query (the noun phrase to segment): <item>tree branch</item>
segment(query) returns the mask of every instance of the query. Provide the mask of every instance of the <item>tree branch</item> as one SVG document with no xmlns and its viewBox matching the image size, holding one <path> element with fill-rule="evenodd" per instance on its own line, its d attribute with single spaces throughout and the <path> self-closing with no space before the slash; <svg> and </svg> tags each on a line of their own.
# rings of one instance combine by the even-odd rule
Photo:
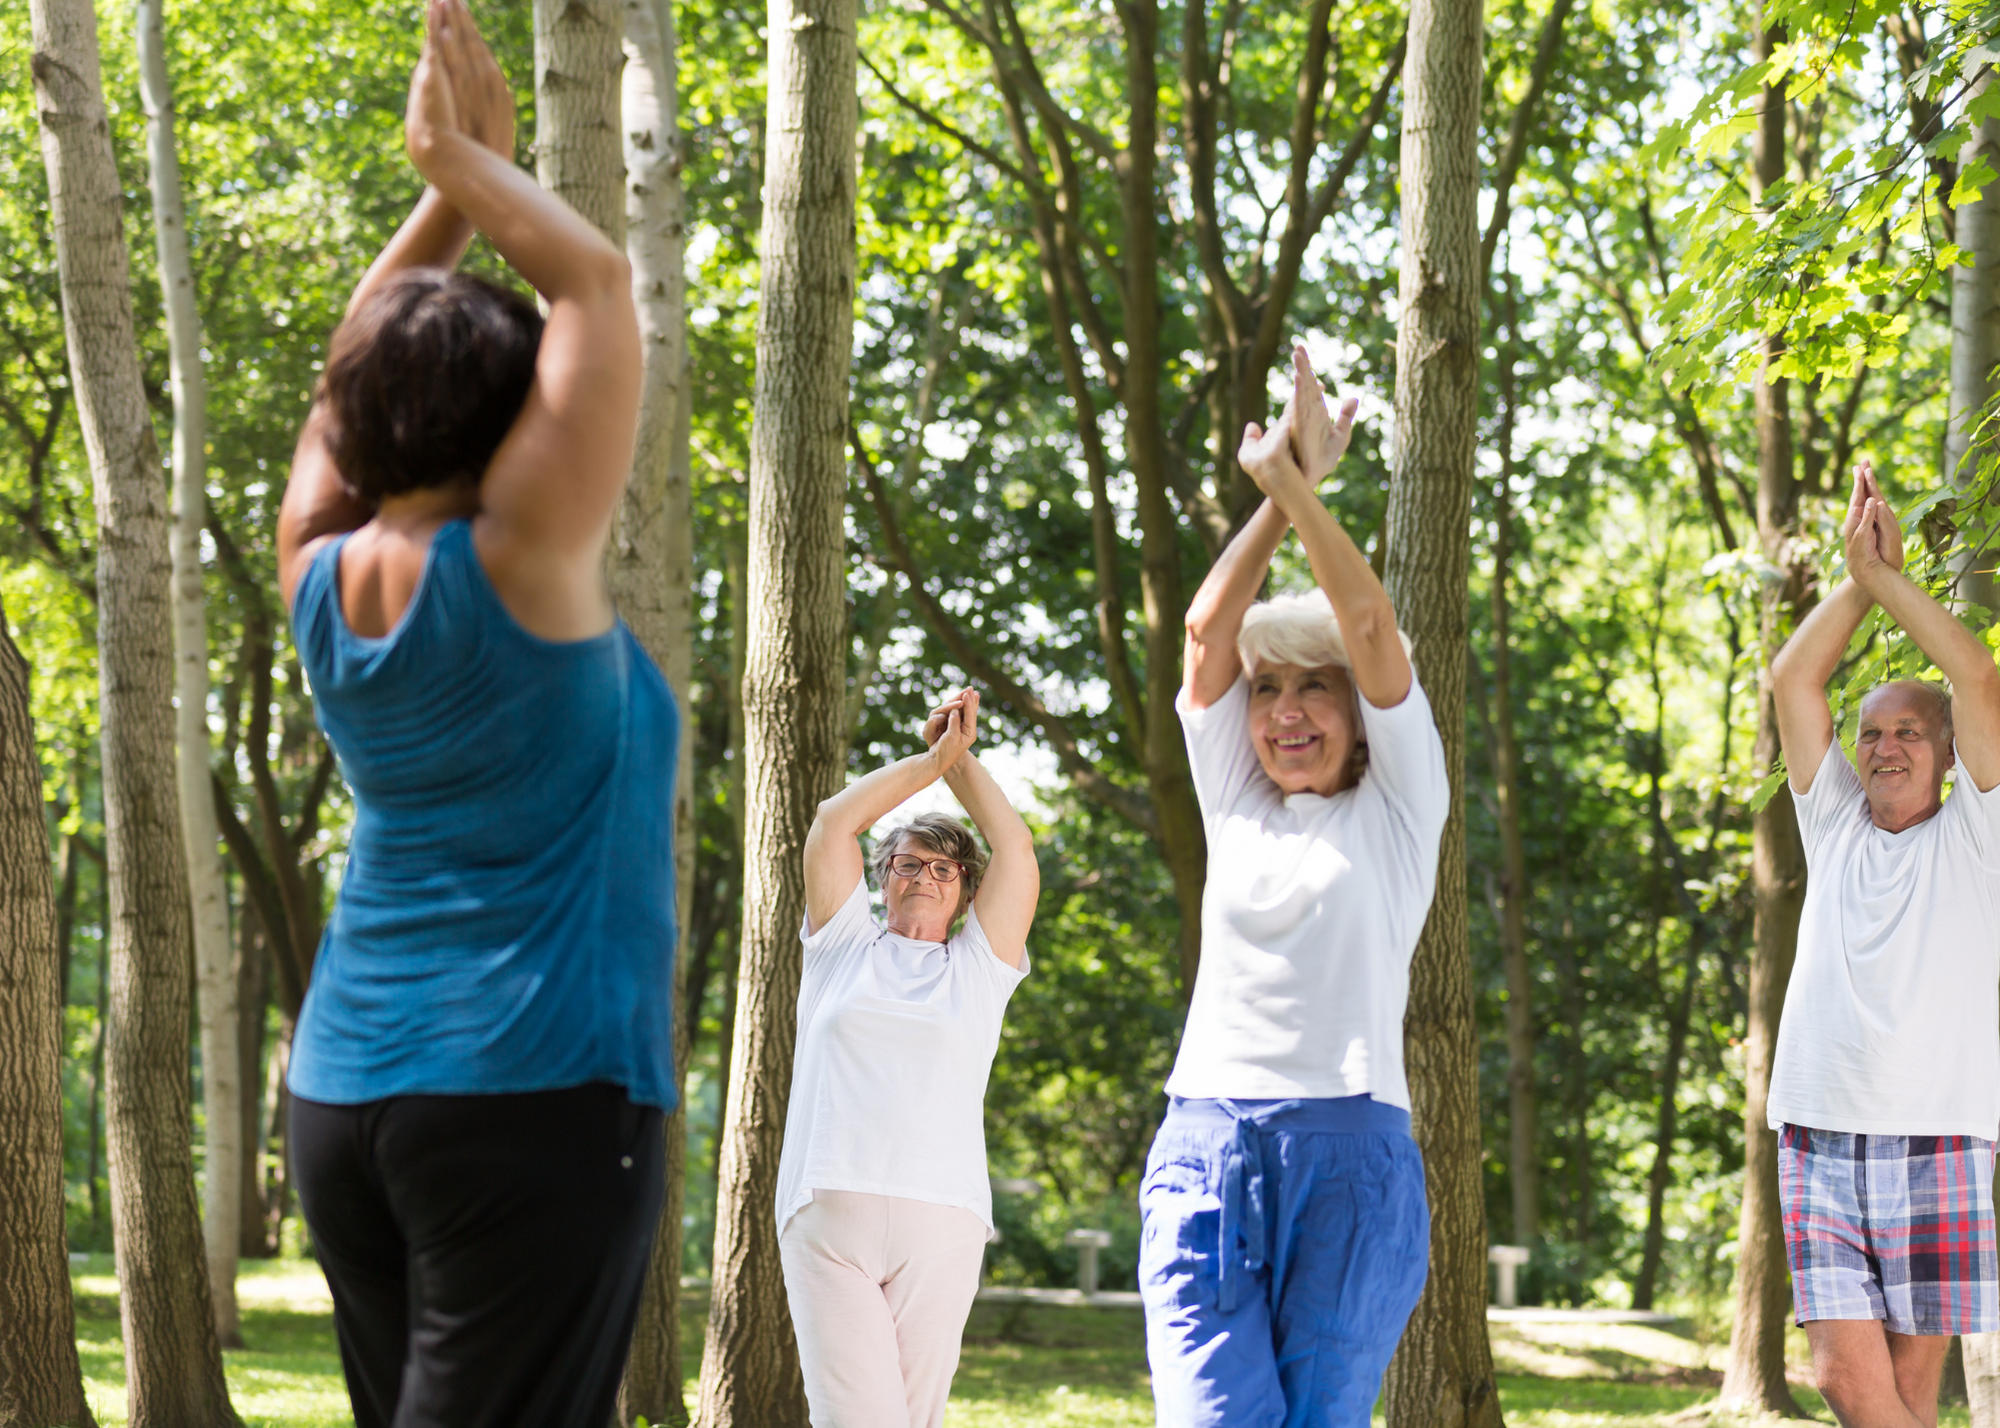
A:
<svg viewBox="0 0 2000 1428">
<path fill-rule="evenodd" d="M 306 980 L 290 952 L 290 940 L 283 903 L 276 884 L 253 835 L 238 816 L 229 789 L 219 774 L 211 772 L 215 811 L 224 840 L 241 876 L 247 901 L 264 930 L 266 947 L 270 949 L 282 1005 L 287 1016 L 295 1020 L 302 1008 Z"/>
<path fill-rule="evenodd" d="M 1158 837 L 1157 821 L 1148 798 L 1113 782 L 1082 754 L 1077 738 L 1064 719 L 1047 708 L 1037 695 L 1015 680 L 981 650 L 936 599 L 906 543 L 880 475 L 858 433 L 850 423 L 850 440 L 893 567 L 903 574 L 913 600 L 940 639 L 970 676 L 988 687 L 1043 733 L 1076 788 L 1150 836 Z"/>
<path fill-rule="evenodd" d="M 1563 29 L 1574 0 L 1554 0 L 1541 32 L 1526 91 L 1513 113 L 1507 142 L 1493 171 L 1494 208 L 1481 243 L 1481 274 L 1490 274 L 1499 236 L 1505 228 L 1511 212 L 1511 190 L 1526 153 L 1529 134 L 1544 91 L 1553 72 L 1561 41 Z"/>
</svg>

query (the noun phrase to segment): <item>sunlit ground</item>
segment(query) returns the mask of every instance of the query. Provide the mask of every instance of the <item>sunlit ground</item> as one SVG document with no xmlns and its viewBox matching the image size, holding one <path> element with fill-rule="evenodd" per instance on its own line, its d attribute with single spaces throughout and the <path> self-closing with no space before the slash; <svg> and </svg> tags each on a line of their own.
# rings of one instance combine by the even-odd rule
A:
<svg viewBox="0 0 2000 1428">
<path fill-rule="evenodd" d="M 946 1422 L 949 1428 L 1129 1428 L 1154 1422 L 1138 1311 L 982 1304 L 973 1312 Z M 1520 1428 L 1628 1428 L 1672 1422 L 1680 1428 L 1706 1421 L 1698 1408 L 1715 1396 L 1727 1343 L 1727 1327 L 1702 1333 L 1632 1325 L 1506 1323 L 1491 1326 L 1506 1420 Z M 303 1259 L 244 1263 L 238 1291 L 247 1348 L 226 1355 L 232 1399 L 249 1428 L 352 1428 L 331 1325 L 330 1302 L 317 1266 Z M 127 1422 L 115 1283 L 107 1256 L 95 1256 L 75 1274 L 80 1344 L 90 1404 L 103 1425 Z M 1803 1336 L 1794 1330 L 1789 1352 L 1794 1388 L 1802 1405 L 1826 1423 L 1832 1419 L 1810 1384 Z M 700 1349 L 701 1313 L 689 1310 L 684 1338 L 690 1402 Z M 1965 1428 L 1970 1419 L 1963 1405 L 1945 1407 L 1941 1424 Z"/>
</svg>

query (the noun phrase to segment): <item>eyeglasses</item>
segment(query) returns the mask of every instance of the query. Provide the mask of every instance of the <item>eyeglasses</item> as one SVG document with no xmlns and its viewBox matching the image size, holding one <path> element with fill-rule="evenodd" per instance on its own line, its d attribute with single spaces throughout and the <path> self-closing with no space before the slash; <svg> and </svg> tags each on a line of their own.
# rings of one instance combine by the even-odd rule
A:
<svg viewBox="0 0 2000 1428">
<path fill-rule="evenodd" d="M 963 866 L 954 860 L 945 859 L 927 860 L 911 855 L 896 855 L 889 860 L 890 871 L 897 876 L 908 879 L 914 879 L 928 866 L 934 880 L 939 883 L 950 883 L 958 880 Z"/>
</svg>

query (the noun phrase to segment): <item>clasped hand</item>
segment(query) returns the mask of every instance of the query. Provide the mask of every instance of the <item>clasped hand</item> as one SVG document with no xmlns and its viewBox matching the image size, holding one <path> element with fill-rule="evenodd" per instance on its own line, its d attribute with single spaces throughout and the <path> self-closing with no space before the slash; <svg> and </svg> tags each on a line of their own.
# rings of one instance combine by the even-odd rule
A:
<svg viewBox="0 0 2000 1428">
<path fill-rule="evenodd" d="M 1881 492 L 1870 463 L 1864 461 L 1855 468 L 1854 488 L 1842 529 L 1848 573 L 1859 585 L 1873 593 L 1871 585 L 1884 575 L 1900 574 L 1904 563 L 1903 536 L 1896 516 Z"/>
<path fill-rule="evenodd" d="M 462 134 L 511 162 L 514 157 L 515 112 L 513 95 L 500 68 L 478 30 L 464 0 L 429 0 L 426 16 L 426 42 L 413 76 L 406 114 L 406 148 L 413 163 L 422 173 L 439 137 L 452 133 Z"/>
<path fill-rule="evenodd" d="M 967 687 L 950 696 L 930 711 L 922 732 L 922 739 L 936 763 L 939 775 L 948 771 L 971 746 L 977 735 L 977 716 L 981 695 L 974 689 Z"/>
<path fill-rule="evenodd" d="M 1238 462 L 1262 492 L 1276 500 L 1302 486 L 1309 492 L 1334 468 L 1350 444 L 1358 400 L 1351 397 L 1342 402 L 1337 417 L 1329 410 L 1324 389 L 1315 375 L 1303 344 L 1295 344 L 1293 351 L 1294 388 L 1278 421 L 1267 432 L 1254 422 L 1246 426 L 1238 453 Z"/>
</svg>

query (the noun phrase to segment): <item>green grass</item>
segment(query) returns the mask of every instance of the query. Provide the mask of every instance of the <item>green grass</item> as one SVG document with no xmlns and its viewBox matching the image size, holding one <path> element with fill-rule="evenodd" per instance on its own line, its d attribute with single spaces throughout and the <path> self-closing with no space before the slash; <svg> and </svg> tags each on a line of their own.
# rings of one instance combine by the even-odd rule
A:
<svg viewBox="0 0 2000 1428">
<path fill-rule="evenodd" d="M 239 1280 L 239 1301 L 246 1348 L 224 1355 L 232 1400 L 248 1428 L 353 1428 L 324 1284 L 315 1265 L 295 1260 L 245 1261 Z M 126 1424 L 125 1379 L 115 1285 L 109 1256 L 95 1256 L 75 1274 L 78 1338 L 88 1399 L 101 1425 Z"/>
<path fill-rule="evenodd" d="M 973 1310 L 946 1420 L 948 1428 L 1134 1428 L 1154 1422 L 1141 1321 L 1137 1310 L 981 1304 Z M 1631 1428 L 1668 1423 L 1716 1396 L 1726 1339 L 1634 1325 L 1495 1324 L 1493 1342 L 1503 1408 L 1511 1428 Z M 310 1261 L 245 1262 L 238 1289 L 246 1348 L 225 1355 L 232 1400 L 248 1428 L 352 1428 L 323 1278 Z M 94 1256 L 74 1274 L 80 1347 L 89 1400 L 101 1424 L 127 1423 L 115 1280 L 108 1256 Z M 1825 1423 L 1832 1419 L 1810 1384 L 1802 1333 L 1794 1333 L 1789 1356 L 1798 1401 Z M 693 1402 L 704 1315 L 694 1307 L 684 1317 L 686 1389 Z M 1964 1405 L 1946 1405 L 1940 1428 L 1968 1428 Z"/>
</svg>

